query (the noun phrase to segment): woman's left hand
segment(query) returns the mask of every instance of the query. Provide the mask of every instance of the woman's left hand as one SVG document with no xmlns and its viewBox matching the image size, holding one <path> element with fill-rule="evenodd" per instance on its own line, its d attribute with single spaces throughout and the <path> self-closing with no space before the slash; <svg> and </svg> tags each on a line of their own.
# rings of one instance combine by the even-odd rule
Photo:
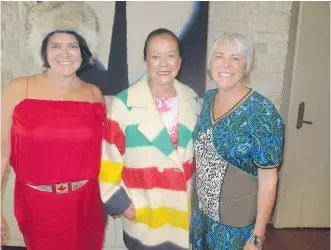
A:
<svg viewBox="0 0 331 250">
<path fill-rule="evenodd" d="M 256 247 L 251 243 L 250 242 L 246 242 L 245 246 L 243 250 L 262 250 Z"/>
</svg>

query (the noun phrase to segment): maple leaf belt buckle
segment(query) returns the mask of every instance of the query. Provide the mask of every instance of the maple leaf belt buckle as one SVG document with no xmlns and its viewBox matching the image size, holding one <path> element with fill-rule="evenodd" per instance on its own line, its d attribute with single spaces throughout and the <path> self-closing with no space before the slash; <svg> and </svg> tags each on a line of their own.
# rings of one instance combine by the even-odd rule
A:
<svg viewBox="0 0 331 250">
<path fill-rule="evenodd" d="M 52 193 L 61 194 L 67 193 L 72 191 L 72 186 L 70 182 L 68 182 L 64 183 L 56 184 L 52 185 Z"/>
</svg>

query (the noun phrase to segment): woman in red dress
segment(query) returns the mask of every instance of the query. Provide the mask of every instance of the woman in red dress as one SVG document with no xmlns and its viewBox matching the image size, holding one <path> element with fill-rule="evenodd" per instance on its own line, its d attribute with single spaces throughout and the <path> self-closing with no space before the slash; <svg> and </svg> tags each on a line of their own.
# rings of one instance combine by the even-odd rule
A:
<svg viewBox="0 0 331 250">
<path fill-rule="evenodd" d="M 14 200 L 14 212 L 28 250 L 100 250 L 103 244 L 106 215 L 100 198 L 98 182 L 101 154 L 101 144 L 103 124 L 105 117 L 105 107 L 102 93 L 96 86 L 84 82 L 76 76 L 76 72 L 94 61 L 91 53 L 84 38 L 76 32 L 69 30 L 55 30 L 47 35 L 42 42 L 41 55 L 46 69 L 44 73 L 28 77 L 14 79 L 3 87 L 2 110 L 3 119 L 2 130 L 1 175 L 2 181 L 10 163 L 16 173 Z M 5 229 L 6 223 L 2 217 L 2 244 L 6 237 Z"/>
</svg>

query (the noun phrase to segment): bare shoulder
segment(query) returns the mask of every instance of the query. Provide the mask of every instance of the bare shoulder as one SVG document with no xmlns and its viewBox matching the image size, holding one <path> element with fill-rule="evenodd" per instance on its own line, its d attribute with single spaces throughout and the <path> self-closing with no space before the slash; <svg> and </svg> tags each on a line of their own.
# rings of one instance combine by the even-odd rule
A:
<svg viewBox="0 0 331 250">
<path fill-rule="evenodd" d="M 16 91 L 22 89 L 22 88 L 27 86 L 27 78 L 25 77 L 17 77 L 19 78 L 15 78 L 4 84 L 4 90 L 9 91 Z"/>
<path fill-rule="evenodd" d="M 26 93 L 27 89 L 27 78 L 25 77 L 20 77 L 16 78 L 3 85 L 3 97 L 4 99 L 8 99 L 17 100 L 25 98 Z"/>
<path fill-rule="evenodd" d="M 101 91 L 96 85 L 92 84 L 89 85 L 91 86 L 95 99 L 95 101 L 98 102 L 104 103 L 105 101 L 104 102 L 104 97 Z"/>
<path fill-rule="evenodd" d="M 5 115 L 4 114 L 5 117 L 11 115 L 14 108 L 14 107 L 26 97 L 27 89 L 27 81 L 26 77 L 20 77 L 9 81 L 2 86 L 2 94 L 1 92 L 2 97 L 1 100 L 3 109 L 2 111 Z"/>
</svg>

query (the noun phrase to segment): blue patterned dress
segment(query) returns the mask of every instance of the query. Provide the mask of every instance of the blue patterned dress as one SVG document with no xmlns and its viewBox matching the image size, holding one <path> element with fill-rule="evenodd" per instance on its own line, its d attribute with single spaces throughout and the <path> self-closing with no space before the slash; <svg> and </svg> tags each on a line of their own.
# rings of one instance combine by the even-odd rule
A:
<svg viewBox="0 0 331 250">
<path fill-rule="evenodd" d="M 196 172 L 194 182 L 194 190 L 192 200 L 192 210 L 190 232 L 190 239 L 193 250 L 242 250 L 246 242 L 251 235 L 251 230 L 254 228 L 257 210 L 257 176 L 258 168 L 268 169 L 277 167 L 282 159 L 283 139 L 283 121 L 272 103 L 254 90 L 250 90 L 229 112 L 215 120 L 213 116 L 213 105 L 218 89 L 213 89 L 206 93 L 201 113 L 196 124 L 193 137 L 194 141 L 194 151 L 196 159 Z"/>
</svg>

